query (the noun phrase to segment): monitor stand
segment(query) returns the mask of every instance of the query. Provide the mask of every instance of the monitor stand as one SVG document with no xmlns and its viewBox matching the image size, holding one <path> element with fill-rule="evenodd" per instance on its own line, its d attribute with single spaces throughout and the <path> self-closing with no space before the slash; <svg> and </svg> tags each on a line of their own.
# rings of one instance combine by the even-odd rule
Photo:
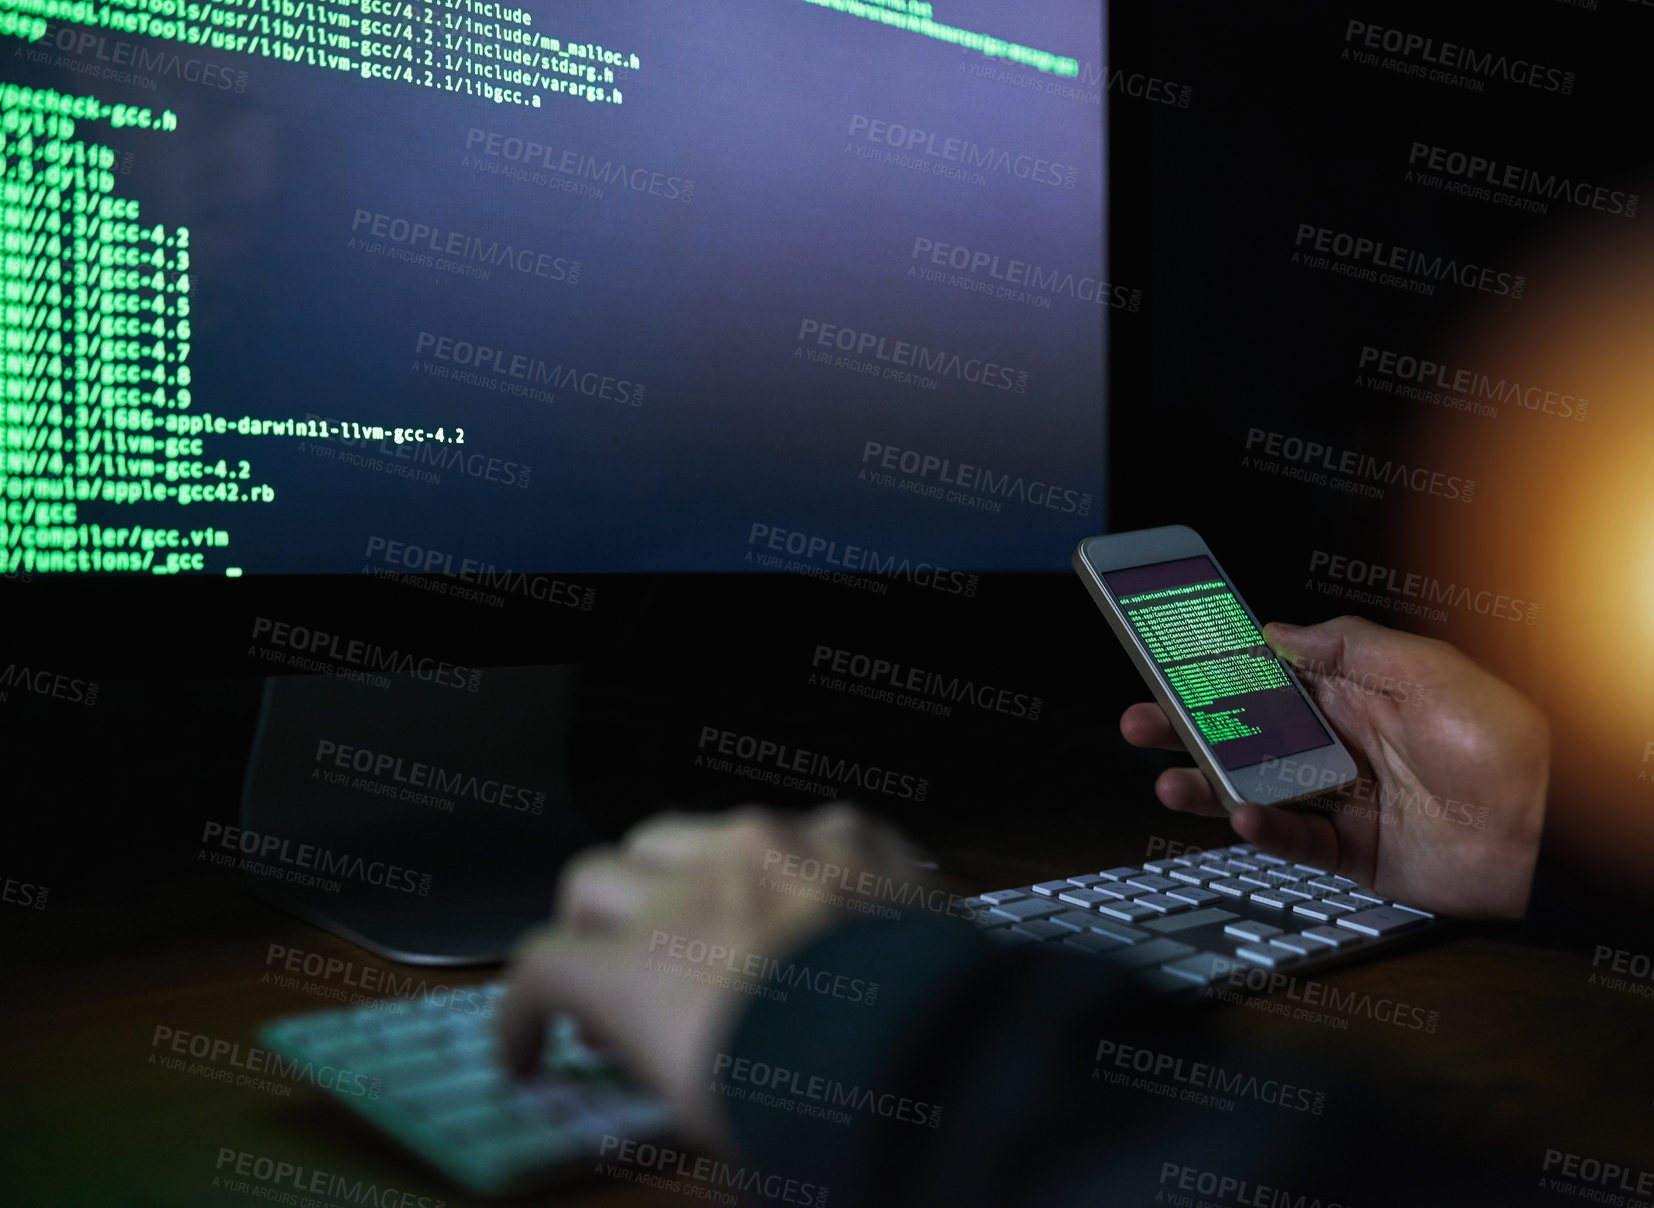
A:
<svg viewBox="0 0 1654 1208">
<path fill-rule="evenodd" d="M 501 962 L 523 930 L 550 917 L 557 875 L 569 856 L 596 838 L 573 808 L 565 765 L 578 669 L 561 665 L 460 671 L 438 668 L 424 677 L 368 672 L 363 680 L 320 675 L 269 678 L 244 785 L 239 834 L 225 836 L 249 888 L 261 899 L 393 961 L 430 966 L 466 966 Z"/>
</svg>

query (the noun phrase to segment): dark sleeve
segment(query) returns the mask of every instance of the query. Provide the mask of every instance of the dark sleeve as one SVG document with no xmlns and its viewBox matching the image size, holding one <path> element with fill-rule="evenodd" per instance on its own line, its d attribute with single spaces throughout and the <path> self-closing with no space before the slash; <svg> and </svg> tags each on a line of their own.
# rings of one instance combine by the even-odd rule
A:
<svg viewBox="0 0 1654 1208">
<path fill-rule="evenodd" d="M 840 1205 L 1097 1205 L 1212 1202 L 1291 1203 L 1377 1203 L 1372 1165 L 1373 1124 L 1390 1110 L 1366 1073 L 1337 1076 L 1312 1054 L 1281 1051 L 1217 1052 L 1203 1007 L 1175 1011 L 1139 1000 L 1117 972 L 1091 957 L 1039 945 L 997 950 L 963 927 L 934 917 L 893 923 L 866 921 L 842 925 L 795 954 L 790 969 L 810 971 L 820 989 L 794 985 L 784 997 L 756 997 L 712 1071 L 709 1088 L 730 1122 L 746 1169 L 791 1182 L 796 1203 Z M 1417 1144 L 1416 1113 L 1405 1128 L 1413 1155 L 1411 1205 L 1478 1204 L 1468 1148 L 1437 1156 Z M 1203 1187 L 1228 1191 L 1227 1201 L 1198 1194 Z"/>
</svg>

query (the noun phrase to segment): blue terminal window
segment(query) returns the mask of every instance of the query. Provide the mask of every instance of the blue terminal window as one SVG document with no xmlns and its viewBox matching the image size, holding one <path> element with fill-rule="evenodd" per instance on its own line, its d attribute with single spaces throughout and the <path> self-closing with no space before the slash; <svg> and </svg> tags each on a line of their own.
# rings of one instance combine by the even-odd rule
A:
<svg viewBox="0 0 1654 1208">
<path fill-rule="evenodd" d="M 1088 2 L 779 0 L 387 3 L 379 6 L 216 4 L 221 21 L 198 29 L 171 4 L 88 7 L 86 25 L 38 19 L 4 3 L 5 374 L 4 571 L 357 573 L 370 566 L 457 572 L 482 567 L 579 572 L 888 570 L 919 563 L 973 570 L 1061 569 L 1078 538 L 1104 529 L 1104 331 L 1118 294 L 1105 271 L 1103 6 Z"/>
</svg>

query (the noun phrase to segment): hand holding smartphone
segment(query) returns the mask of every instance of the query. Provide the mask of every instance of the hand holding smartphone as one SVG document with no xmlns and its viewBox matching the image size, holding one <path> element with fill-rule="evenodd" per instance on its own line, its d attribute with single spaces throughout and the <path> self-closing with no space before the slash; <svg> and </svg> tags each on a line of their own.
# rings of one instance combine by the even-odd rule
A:
<svg viewBox="0 0 1654 1208">
<path fill-rule="evenodd" d="M 1294 673 L 1264 642 L 1259 624 L 1199 535 L 1183 525 L 1084 539 L 1074 552 L 1073 566 L 1217 796 L 1231 812 L 1244 802 L 1278 805 L 1346 787 L 1356 781 L 1357 766 Z"/>
</svg>

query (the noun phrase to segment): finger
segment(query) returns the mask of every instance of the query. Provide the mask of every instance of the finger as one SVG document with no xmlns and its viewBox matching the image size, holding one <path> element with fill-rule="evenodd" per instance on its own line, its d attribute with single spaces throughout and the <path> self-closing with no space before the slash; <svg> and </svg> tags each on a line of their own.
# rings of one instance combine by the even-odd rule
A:
<svg viewBox="0 0 1654 1208">
<path fill-rule="evenodd" d="M 1380 685 L 1440 677 L 1445 643 L 1388 628 L 1359 617 L 1343 616 L 1316 625 L 1300 627 L 1273 621 L 1264 627 L 1264 636 L 1269 645 L 1307 678 L 1336 677 Z"/>
<path fill-rule="evenodd" d="M 856 857 L 866 864 L 912 864 L 913 859 L 910 847 L 898 829 L 888 822 L 867 813 L 853 802 L 835 801 L 818 808 L 806 819 L 802 832 L 806 839 L 824 844 L 830 852 Z"/>
<path fill-rule="evenodd" d="M 824 803 L 813 810 L 804 818 L 803 831 L 813 835 L 840 835 L 852 837 L 871 826 L 871 818 L 854 802 L 847 800 L 835 800 Z"/>
<path fill-rule="evenodd" d="M 1120 725 L 1121 733 L 1129 743 L 1137 747 L 1177 750 L 1184 749 L 1183 744 L 1173 728 L 1161 706 L 1152 702 L 1140 702 L 1128 707 L 1121 716 Z"/>
<path fill-rule="evenodd" d="M 583 1003 L 597 1001 L 598 980 L 604 967 L 604 953 L 598 950 L 603 940 L 550 927 L 537 930 L 516 952 L 513 963 L 504 980 L 506 988 L 495 1024 L 502 1066 L 521 1077 L 537 1069 L 544 1050 L 547 1018 L 555 1012 L 578 1011 Z"/>
<path fill-rule="evenodd" d="M 691 814 L 675 811 L 662 812 L 640 822 L 631 828 L 622 841 L 622 850 L 628 858 L 657 867 L 677 867 L 700 859 L 726 841 L 729 825 L 745 811 L 737 810 L 718 814 Z"/>
<path fill-rule="evenodd" d="M 1181 812 L 1220 817 L 1228 813 L 1223 804 L 1219 802 L 1210 785 L 1198 770 L 1189 768 L 1175 768 L 1163 771 L 1156 780 L 1154 787 L 1156 796 L 1166 808 Z"/>
<path fill-rule="evenodd" d="M 1340 859 L 1340 845 L 1336 831 L 1329 819 L 1317 813 L 1301 812 L 1285 807 L 1264 806 L 1248 802 L 1238 807 L 1231 816 L 1232 827 L 1241 838 L 1269 854 L 1292 862 L 1337 871 Z"/>
<path fill-rule="evenodd" d="M 812 811 L 794 831 L 794 840 L 802 855 L 821 861 L 823 879 L 856 882 L 869 875 L 885 877 L 923 876 L 914 864 L 900 833 L 888 823 L 872 817 L 851 802 L 831 802 Z"/>
<path fill-rule="evenodd" d="M 742 872 L 768 870 L 784 863 L 789 855 L 800 857 L 808 855 L 808 844 L 801 836 L 801 826 L 795 820 L 770 808 L 755 806 L 743 806 L 727 814 L 723 825 L 717 833 L 716 843 L 707 850 L 707 858 L 718 867 Z"/>
<path fill-rule="evenodd" d="M 642 908 L 650 888 L 652 871 L 647 865 L 631 860 L 606 846 L 579 854 L 567 863 L 559 880 L 554 916 L 559 923 L 575 929 L 608 927 L 635 917 Z"/>
</svg>

